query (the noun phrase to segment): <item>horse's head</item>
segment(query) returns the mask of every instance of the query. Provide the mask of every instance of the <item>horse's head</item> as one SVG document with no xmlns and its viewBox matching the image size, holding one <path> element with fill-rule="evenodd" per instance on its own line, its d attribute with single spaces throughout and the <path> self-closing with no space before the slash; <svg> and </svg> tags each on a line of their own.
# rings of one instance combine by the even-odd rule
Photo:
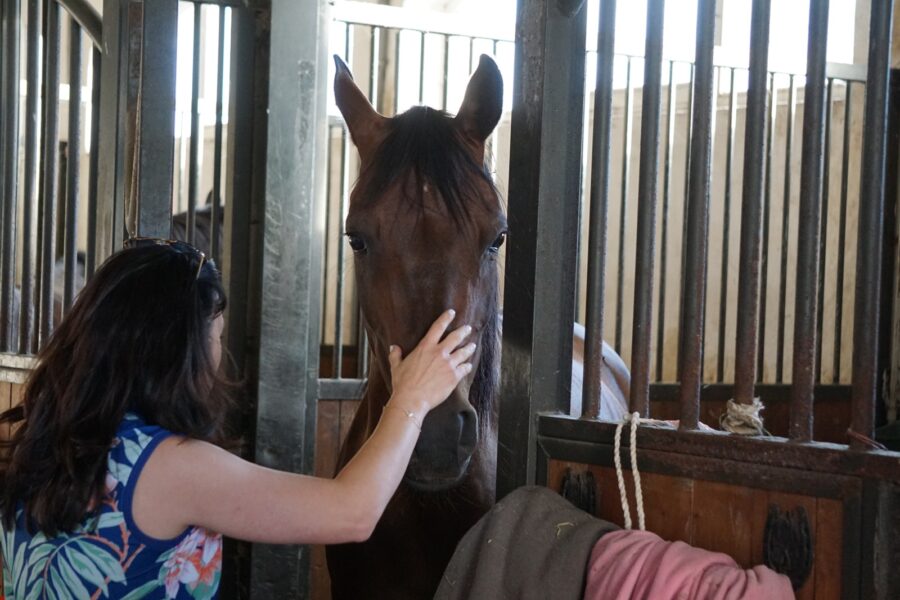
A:
<svg viewBox="0 0 900 600">
<path fill-rule="evenodd" d="M 496 381 L 498 309 L 497 252 L 506 235 L 506 219 L 490 175 L 484 165 L 485 141 L 499 121 L 502 107 L 502 79 L 494 61 L 483 55 L 456 117 L 427 107 L 415 107 L 391 119 L 378 114 L 355 84 L 345 64 L 336 57 L 335 97 L 361 158 L 361 175 L 352 193 L 344 231 L 354 252 L 358 295 L 375 359 L 374 364 L 389 388 L 388 344 L 398 344 L 406 353 L 412 350 L 438 315 L 449 307 L 458 311 L 453 328 L 467 322 L 474 328 L 470 339 L 478 344 L 472 373 L 460 383 L 447 400 L 428 415 L 404 480 L 416 489 L 432 491 L 453 487 L 464 477 L 477 446 L 494 421 L 492 404 Z"/>
</svg>

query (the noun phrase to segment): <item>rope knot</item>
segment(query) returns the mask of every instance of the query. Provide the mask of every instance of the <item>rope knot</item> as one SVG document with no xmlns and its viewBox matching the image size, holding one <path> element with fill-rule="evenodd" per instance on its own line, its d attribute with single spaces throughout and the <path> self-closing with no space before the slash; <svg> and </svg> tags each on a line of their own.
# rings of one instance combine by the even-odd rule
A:
<svg viewBox="0 0 900 600">
<path fill-rule="evenodd" d="M 755 397 L 751 404 L 743 404 L 736 402 L 732 399 L 727 402 L 726 412 L 720 418 L 720 425 L 722 429 L 731 433 L 741 435 L 768 435 L 760 412 L 765 408 L 759 397 Z"/>
</svg>

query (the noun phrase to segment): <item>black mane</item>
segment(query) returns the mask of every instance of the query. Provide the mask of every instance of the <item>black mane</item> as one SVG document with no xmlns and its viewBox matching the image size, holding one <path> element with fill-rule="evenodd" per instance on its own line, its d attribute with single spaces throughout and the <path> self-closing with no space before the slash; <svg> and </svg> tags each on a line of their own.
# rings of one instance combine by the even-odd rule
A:
<svg viewBox="0 0 900 600">
<path fill-rule="evenodd" d="M 405 178 L 413 177 L 415 194 L 406 197 L 420 209 L 424 207 L 423 187 L 426 183 L 435 187 L 449 215 L 458 223 L 469 218 L 468 200 L 478 197 L 477 183 L 482 180 L 496 192 L 491 175 L 486 166 L 475 161 L 460 131 L 448 113 L 424 106 L 416 106 L 389 120 L 389 132 L 378 148 L 372 161 L 361 174 L 357 187 L 362 193 L 364 199 L 374 201 L 389 187 L 399 181 L 406 184 Z M 411 189 L 404 185 L 402 189 Z"/>
</svg>

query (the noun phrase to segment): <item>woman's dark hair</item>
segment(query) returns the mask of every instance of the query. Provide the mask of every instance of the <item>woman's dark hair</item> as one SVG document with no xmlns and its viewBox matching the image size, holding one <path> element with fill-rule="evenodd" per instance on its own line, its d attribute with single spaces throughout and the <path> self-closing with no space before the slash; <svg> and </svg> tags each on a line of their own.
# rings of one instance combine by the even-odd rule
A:
<svg viewBox="0 0 900 600">
<path fill-rule="evenodd" d="M 107 454 L 121 420 L 131 410 L 150 424 L 156 424 L 178 434 L 215 443 L 225 442 L 224 425 L 230 403 L 227 383 L 216 374 L 210 347 L 211 321 L 225 309 L 226 298 L 216 266 L 208 260 L 201 266 L 202 254 L 185 245 L 151 244 L 120 251 L 109 258 L 88 282 L 71 309 L 37 356 L 37 364 L 26 384 L 22 403 L 0 415 L 0 423 L 11 423 L 14 432 L 9 441 L 0 443 L 0 513 L 8 527 L 12 526 L 19 501 L 23 504 L 27 526 L 50 535 L 72 531 L 103 496 L 107 468 Z"/>
</svg>

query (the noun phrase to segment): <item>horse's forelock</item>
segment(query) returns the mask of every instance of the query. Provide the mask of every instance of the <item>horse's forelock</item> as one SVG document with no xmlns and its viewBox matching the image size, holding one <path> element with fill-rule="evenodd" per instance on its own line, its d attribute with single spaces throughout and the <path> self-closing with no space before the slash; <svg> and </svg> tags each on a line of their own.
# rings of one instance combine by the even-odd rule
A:
<svg viewBox="0 0 900 600">
<path fill-rule="evenodd" d="M 452 118 L 446 112 L 419 105 L 389 120 L 387 134 L 364 169 L 357 184 L 357 194 L 365 201 L 377 201 L 390 187 L 397 186 L 405 195 L 407 201 L 420 210 L 425 208 L 424 185 L 434 186 L 447 212 L 459 226 L 472 219 L 471 203 L 479 199 L 488 202 L 500 200 L 490 174 L 483 163 L 479 164 L 473 157 L 471 149 Z M 485 198 L 482 189 L 486 183 L 492 193 Z"/>
</svg>

